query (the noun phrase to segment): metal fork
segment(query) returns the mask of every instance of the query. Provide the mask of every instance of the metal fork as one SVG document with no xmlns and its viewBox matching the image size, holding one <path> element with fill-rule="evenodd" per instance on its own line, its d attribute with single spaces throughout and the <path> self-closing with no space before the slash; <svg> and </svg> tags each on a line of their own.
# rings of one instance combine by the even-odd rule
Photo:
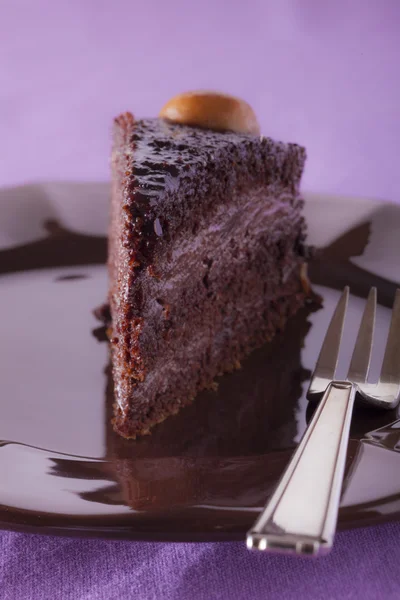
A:
<svg viewBox="0 0 400 600">
<path fill-rule="evenodd" d="M 339 301 L 326 334 L 310 384 L 307 396 L 310 401 L 323 397 L 304 435 L 272 496 L 251 530 L 247 534 L 247 545 L 249 549 L 268 550 L 301 555 L 316 555 L 325 553 L 331 549 L 335 532 L 344 473 L 351 418 L 356 395 L 365 402 L 387 409 L 396 407 L 400 399 L 400 288 L 396 292 L 388 337 L 379 381 L 373 385 L 367 381 L 372 348 L 377 296 L 376 288 L 371 289 L 365 307 L 346 380 L 335 380 L 335 376 L 350 288 L 346 287 Z"/>
</svg>

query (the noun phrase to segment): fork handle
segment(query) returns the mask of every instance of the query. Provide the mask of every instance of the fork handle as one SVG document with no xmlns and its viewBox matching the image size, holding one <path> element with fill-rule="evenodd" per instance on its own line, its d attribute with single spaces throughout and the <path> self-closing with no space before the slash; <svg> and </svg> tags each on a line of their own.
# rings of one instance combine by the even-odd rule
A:
<svg viewBox="0 0 400 600">
<path fill-rule="evenodd" d="M 350 425 L 356 390 L 355 386 L 349 382 L 334 381 L 329 384 L 317 409 L 304 435 L 272 496 L 251 530 L 247 533 L 247 546 L 253 549 L 278 551 L 303 555 L 316 555 L 328 551 L 332 546 L 336 526 L 348 444 Z"/>
</svg>

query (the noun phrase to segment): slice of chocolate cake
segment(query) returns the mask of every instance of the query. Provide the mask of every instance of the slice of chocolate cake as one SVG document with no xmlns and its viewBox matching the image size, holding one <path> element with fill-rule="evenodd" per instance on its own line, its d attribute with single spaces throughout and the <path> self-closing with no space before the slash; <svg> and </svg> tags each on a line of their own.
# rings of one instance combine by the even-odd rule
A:
<svg viewBox="0 0 400 600">
<path fill-rule="evenodd" d="M 113 176 L 109 254 L 112 364 L 115 389 L 115 429 L 126 438 L 149 433 L 150 428 L 189 403 L 199 390 L 212 386 L 217 375 L 238 367 L 245 356 L 271 338 L 305 302 L 308 287 L 304 285 L 305 249 L 303 244 L 305 236 L 299 185 L 305 159 L 305 149 L 297 145 L 280 143 L 254 134 L 254 121 L 246 128 L 253 133 L 212 130 L 193 126 L 204 125 L 204 119 L 186 120 L 190 125 L 173 123 L 161 118 L 136 121 L 129 112 L 115 120 L 112 165 Z M 235 114 L 231 127 L 225 111 L 222 129 L 245 130 Z M 212 103 L 202 111 L 196 104 L 199 113 L 212 114 Z M 218 129 L 218 119 L 213 118 L 212 127 Z"/>
</svg>

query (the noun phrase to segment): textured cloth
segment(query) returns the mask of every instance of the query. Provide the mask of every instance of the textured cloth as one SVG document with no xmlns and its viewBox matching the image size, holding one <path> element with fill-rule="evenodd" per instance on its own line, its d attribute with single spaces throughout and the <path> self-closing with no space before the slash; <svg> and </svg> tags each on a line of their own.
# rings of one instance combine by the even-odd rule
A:
<svg viewBox="0 0 400 600">
<path fill-rule="evenodd" d="M 2 600 L 21 600 L 28 598 L 43 600 L 115 600 L 132 598 L 143 600 L 266 600 L 298 600 L 302 599 L 335 600 L 359 599 L 368 600 L 397 600 L 400 596 L 400 524 L 389 524 L 377 527 L 337 534 L 334 551 L 328 556 L 320 559 L 299 559 L 248 552 L 243 543 L 168 544 L 66 539 L 7 533 L 0 534 L 0 596 Z"/>
<path fill-rule="evenodd" d="M 303 0 L 205 0 L 201 2 L 150 0 L 146 2 L 87 0 L 2 0 L 0 7 L 0 186 L 46 180 L 108 180 L 111 117 L 128 108 L 139 116 L 154 116 L 169 97 L 184 89 L 211 88 L 239 95 L 250 102 L 258 114 L 263 134 L 306 145 L 309 157 L 303 183 L 305 189 L 400 200 L 400 173 L 398 161 L 400 85 L 398 77 L 400 4 L 398 0 L 345 1 Z M 389 524 L 379 527 L 340 533 L 330 556 L 315 561 L 248 553 L 243 544 L 165 544 L 66 539 L 0 532 L 0 600 L 51 599 L 211 599 L 374 599 L 400 598 L 400 524 Z"/>
</svg>

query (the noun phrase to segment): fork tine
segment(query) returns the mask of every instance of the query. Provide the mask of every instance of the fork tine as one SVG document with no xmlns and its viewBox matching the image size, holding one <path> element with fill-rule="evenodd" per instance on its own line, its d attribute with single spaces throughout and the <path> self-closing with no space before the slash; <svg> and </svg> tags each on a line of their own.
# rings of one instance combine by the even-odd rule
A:
<svg viewBox="0 0 400 600">
<path fill-rule="evenodd" d="M 397 289 L 394 302 L 390 327 L 380 377 L 380 383 L 392 383 L 400 385 L 400 289 Z"/>
<path fill-rule="evenodd" d="M 349 294 L 349 287 L 345 286 L 342 295 L 337 305 L 324 339 L 310 385 L 310 391 L 314 386 L 313 381 L 320 379 L 334 380 L 340 345 L 347 306 Z"/>
<path fill-rule="evenodd" d="M 371 357 L 375 320 L 377 296 L 377 291 L 374 286 L 370 291 L 362 318 L 354 348 L 347 379 L 355 383 L 362 383 L 366 382 L 368 374 Z"/>
</svg>

